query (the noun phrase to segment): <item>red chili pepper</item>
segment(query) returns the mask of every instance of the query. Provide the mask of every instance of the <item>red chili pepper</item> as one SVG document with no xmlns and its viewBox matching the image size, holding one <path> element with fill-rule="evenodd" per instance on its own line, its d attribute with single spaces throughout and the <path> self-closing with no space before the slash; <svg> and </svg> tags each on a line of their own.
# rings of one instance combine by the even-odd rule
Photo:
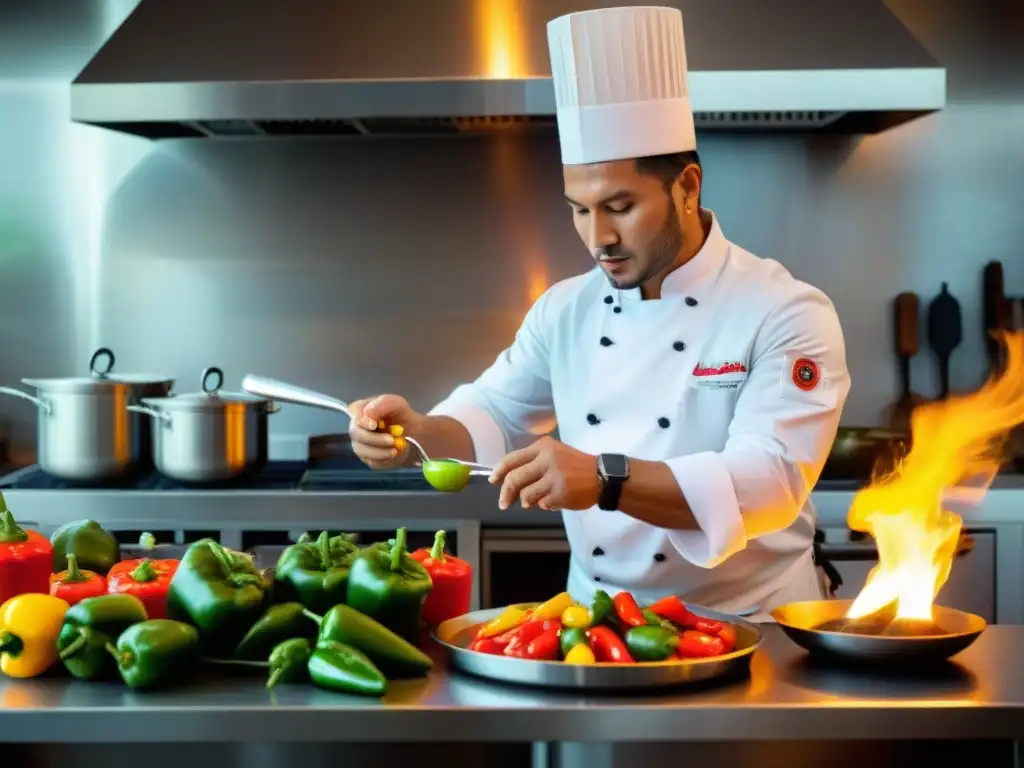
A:
<svg viewBox="0 0 1024 768">
<path fill-rule="evenodd" d="M 495 655 L 502 655 L 506 645 L 496 642 L 494 638 L 481 638 L 474 641 L 469 647 L 470 650 Z"/>
<path fill-rule="evenodd" d="M 131 594 L 140 599 L 144 605 L 149 619 L 167 618 L 166 602 L 170 582 L 178 567 L 180 561 L 171 559 L 167 560 L 135 559 L 118 562 L 112 567 L 108 574 L 108 590 L 110 594 L 124 593 Z"/>
<path fill-rule="evenodd" d="M 525 651 L 528 645 L 542 634 L 551 630 L 560 628 L 560 622 L 556 620 L 535 620 L 527 623 L 508 633 L 509 637 L 504 650 L 504 655 L 515 656 L 521 656 Z"/>
<path fill-rule="evenodd" d="M 422 617 L 429 626 L 435 627 L 443 622 L 467 614 L 470 609 L 473 580 L 472 566 L 468 562 L 444 553 L 446 532 L 442 530 L 436 533 L 432 549 L 422 548 L 412 552 L 411 557 L 421 563 L 431 577 L 433 585 L 423 605 Z"/>
<path fill-rule="evenodd" d="M 0 493 L 0 605 L 13 596 L 28 593 L 48 594 L 50 590 L 50 576 L 52 564 L 52 545 L 46 537 L 35 531 L 21 529 L 6 505 Z"/>
<path fill-rule="evenodd" d="M 539 660 L 553 660 L 559 656 L 559 639 L 560 627 L 555 626 L 545 630 L 525 646 L 519 646 L 510 654 L 507 647 L 505 653 L 520 658 Z"/>
<path fill-rule="evenodd" d="M 79 569 L 76 555 L 70 552 L 67 556 L 68 568 L 64 571 L 51 574 L 49 578 L 50 582 L 50 594 L 66 601 L 69 605 L 73 605 L 87 598 L 106 594 L 107 586 L 104 577 L 92 571 Z"/>
<path fill-rule="evenodd" d="M 693 630 L 686 630 L 680 636 L 678 651 L 683 658 L 702 658 L 722 655 L 726 652 L 724 643 L 721 638 L 715 637 Z"/>
<path fill-rule="evenodd" d="M 661 599 L 650 605 L 648 609 L 658 616 L 671 622 L 682 628 L 695 628 L 698 620 L 697 616 L 691 612 L 677 596 L 671 595 Z"/>
<path fill-rule="evenodd" d="M 598 662 L 623 663 L 635 663 L 623 641 L 615 631 L 606 625 L 600 625 L 590 628 L 587 632 L 589 644 Z"/>
<path fill-rule="evenodd" d="M 618 618 L 624 623 L 630 626 L 643 626 L 647 623 L 634 597 L 628 592 L 623 591 L 617 594 L 613 599 L 614 604 Z"/>
<path fill-rule="evenodd" d="M 702 617 L 698 617 L 693 628 L 697 631 L 714 636 L 717 636 L 723 627 L 722 623 L 716 620 L 709 619 Z"/>
<path fill-rule="evenodd" d="M 735 648 L 737 639 L 737 632 L 735 626 L 728 624 L 723 624 L 717 635 L 718 638 L 722 640 L 726 653 L 730 652 Z"/>
</svg>

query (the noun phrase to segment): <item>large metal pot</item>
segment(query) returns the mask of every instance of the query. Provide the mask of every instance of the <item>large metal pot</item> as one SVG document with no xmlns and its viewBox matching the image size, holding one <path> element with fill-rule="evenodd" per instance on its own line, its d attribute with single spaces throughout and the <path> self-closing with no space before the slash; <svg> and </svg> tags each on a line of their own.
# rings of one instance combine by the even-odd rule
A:
<svg viewBox="0 0 1024 768">
<path fill-rule="evenodd" d="M 152 443 L 151 426 L 147 421 L 127 411 L 127 406 L 140 402 L 143 397 L 164 397 L 170 393 L 174 380 L 163 376 L 112 374 L 115 358 L 111 350 L 103 347 L 94 353 L 90 361 L 91 376 L 74 378 L 22 379 L 23 383 L 36 388 L 37 395 L 1 386 L 0 393 L 25 399 L 37 405 L 37 461 L 42 470 L 53 477 L 72 482 L 103 482 L 119 479 L 152 466 Z"/>
<path fill-rule="evenodd" d="M 184 483 L 215 483 L 245 478 L 259 473 L 266 464 L 268 456 L 268 414 L 279 411 L 279 406 L 267 399 L 243 393 L 220 393 L 224 377 L 220 368 L 212 367 L 202 371 L 201 392 L 154 398 L 144 398 L 141 405 L 130 405 L 127 410 L 154 418 L 154 460 L 157 470 L 166 477 Z"/>
</svg>

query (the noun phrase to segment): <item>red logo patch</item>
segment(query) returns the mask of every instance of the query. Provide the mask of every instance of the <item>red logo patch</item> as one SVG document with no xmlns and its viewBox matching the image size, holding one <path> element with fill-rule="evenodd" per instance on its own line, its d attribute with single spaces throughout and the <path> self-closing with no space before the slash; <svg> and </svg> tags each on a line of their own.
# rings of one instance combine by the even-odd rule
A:
<svg viewBox="0 0 1024 768">
<path fill-rule="evenodd" d="M 738 373 L 743 373 L 747 372 L 747 368 L 741 362 L 729 362 L 719 366 L 705 366 L 699 363 L 695 367 L 693 371 L 693 375 L 699 377 L 717 376 Z"/>
<path fill-rule="evenodd" d="M 818 384 L 820 380 L 820 368 L 815 362 L 807 358 L 799 358 L 794 362 L 792 370 L 792 380 L 795 386 L 804 391 L 809 391 L 815 388 Z"/>
</svg>

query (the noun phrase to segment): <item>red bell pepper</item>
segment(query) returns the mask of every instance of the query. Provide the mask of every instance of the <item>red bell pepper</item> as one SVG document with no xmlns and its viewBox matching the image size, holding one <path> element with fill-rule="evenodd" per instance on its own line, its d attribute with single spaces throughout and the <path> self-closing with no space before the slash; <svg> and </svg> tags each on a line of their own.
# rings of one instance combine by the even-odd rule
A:
<svg viewBox="0 0 1024 768">
<path fill-rule="evenodd" d="M 104 577 L 92 571 L 79 569 L 76 555 L 70 552 L 67 556 L 67 569 L 50 575 L 50 594 L 62 599 L 71 606 L 87 598 L 106 594 L 107 584 Z"/>
<path fill-rule="evenodd" d="M 623 623 L 629 626 L 643 626 L 647 623 L 634 597 L 628 592 L 623 591 L 618 593 L 613 599 L 613 603 L 618 617 Z"/>
<path fill-rule="evenodd" d="M 676 595 L 669 595 L 648 606 L 648 610 L 661 618 L 665 619 L 682 628 L 694 629 L 699 618 L 690 611 Z"/>
<path fill-rule="evenodd" d="M 108 593 L 113 594 L 124 593 L 133 595 L 143 602 L 148 619 L 167 619 L 167 596 L 170 583 L 179 565 L 180 560 L 168 559 L 163 560 L 138 559 L 119 562 L 112 567 L 108 574 Z"/>
<path fill-rule="evenodd" d="M 473 580 L 472 566 L 468 562 L 444 553 L 446 533 L 442 530 L 436 533 L 432 549 L 423 548 L 413 551 L 411 557 L 422 564 L 430 576 L 433 585 L 424 602 L 421 615 L 428 626 L 435 627 L 447 620 L 465 615 L 470 609 Z"/>
<path fill-rule="evenodd" d="M 606 625 L 601 625 L 590 628 L 587 632 L 588 641 L 597 661 L 604 663 L 635 663 L 633 659 L 621 637 L 611 628 Z"/>
<path fill-rule="evenodd" d="M 556 620 L 537 620 L 528 622 L 507 633 L 507 640 L 505 645 L 504 654 L 510 656 L 522 656 L 531 642 L 544 633 L 554 629 L 560 628 L 560 622 Z"/>
<path fill-rule="evenodd" d="M 715 637 L 693 630 L 687 630 L 680 635 L 678 653 L 685 658 L 703 658 L 723 655 L 726 651 L 724 642 L 721 638 Z"/>
<path fill-rule="evenodd" d="M 0 604 L 17 595 L 28 593 L 49 594 L 53 546 L 46 537 L 35 531 L 21 529 L 6 505 L 0 493 Z"/>
</svg>

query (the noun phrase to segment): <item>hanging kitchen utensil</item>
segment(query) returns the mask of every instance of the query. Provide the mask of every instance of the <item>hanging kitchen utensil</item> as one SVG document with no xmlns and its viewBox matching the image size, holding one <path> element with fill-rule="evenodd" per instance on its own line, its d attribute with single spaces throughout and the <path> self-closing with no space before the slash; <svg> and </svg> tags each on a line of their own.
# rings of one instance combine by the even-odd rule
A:
<svg viewBox="0 0 1024 768">
<path fill-rule="evenodd" d="M 922 402 L 922 398 L 911 390 L 910 368 L 912 358 L 918 354 L 920 348 L 919 337 L 919 297 L 913 292 L 902 292 L 894 299 L 894 332 L 895 350 L 899 361 L 900 381 L 900 394 L 896 401 L 889 407 L 886 421 L 892 429 L 908 431 L 910 422 L 910 416 L 914 408 Z"/>
<path fill-rule="evenodd" d="M 949 292 L 947 283 L 943 282 L 938 296 L 930 303 L 927 316 L 927 335 L 929 345 L 937 359 L 939 378 L 939 394 L 938 399 L 943 400 L 949 396 L 950 388 L 950 361 L 953 351 L 961 344 L 963 331 L 960 304 Z"/>
<path fill-rule="evenodd" d="M 264 398 L 244 393 L 220 392 L 224 377 L 220 368 L 212 367 L 204 370 L 201 377 L 201 392 L 160 398 L 144 398 L 142 406 L 129 406 L 127 410 L 153 418 L 157 426 L 154 432 L 154 459 L 157 470 L 166 477 L 184 483 L 217 483 L 249 477 L 263 470 L 268 458 L 268 415 L 279 410 L 276 404 Z"/>
<path fill-rule="evenodd" d="M 1008 328 L 1008 304 L 1004 291 L 1004 280 L 1002 264 L 998 261 L 991 261 L 985 266 L 983 274 L 983 315 L 986 355 L 988 362 L 987 376 L 991 376 L 1001 371 L 1005 364 L 1005 353 L 998 335 Z"/>
<path fill-rule="evenodd" d="M 74 483 L 101 483 L 123 478 L 152 466 L 152 436 L 149 421 L 123 411 L 145 397 L 161 397 L 169 394 L 175 380 L 162 376 L 112 373 L 116 358 L 110 349 L 102 348 L 93 353 L 89 366 L 91 375 L 87 377 L 40 379 L 22 379 L 23 383 L 36 388 L 37 394 L 31 395 L 15 388 L 0 387 L 0 392 L 30 401 L 37 406 L 37 462 L 42 470 L 53 477 Z"/>
</svg>

